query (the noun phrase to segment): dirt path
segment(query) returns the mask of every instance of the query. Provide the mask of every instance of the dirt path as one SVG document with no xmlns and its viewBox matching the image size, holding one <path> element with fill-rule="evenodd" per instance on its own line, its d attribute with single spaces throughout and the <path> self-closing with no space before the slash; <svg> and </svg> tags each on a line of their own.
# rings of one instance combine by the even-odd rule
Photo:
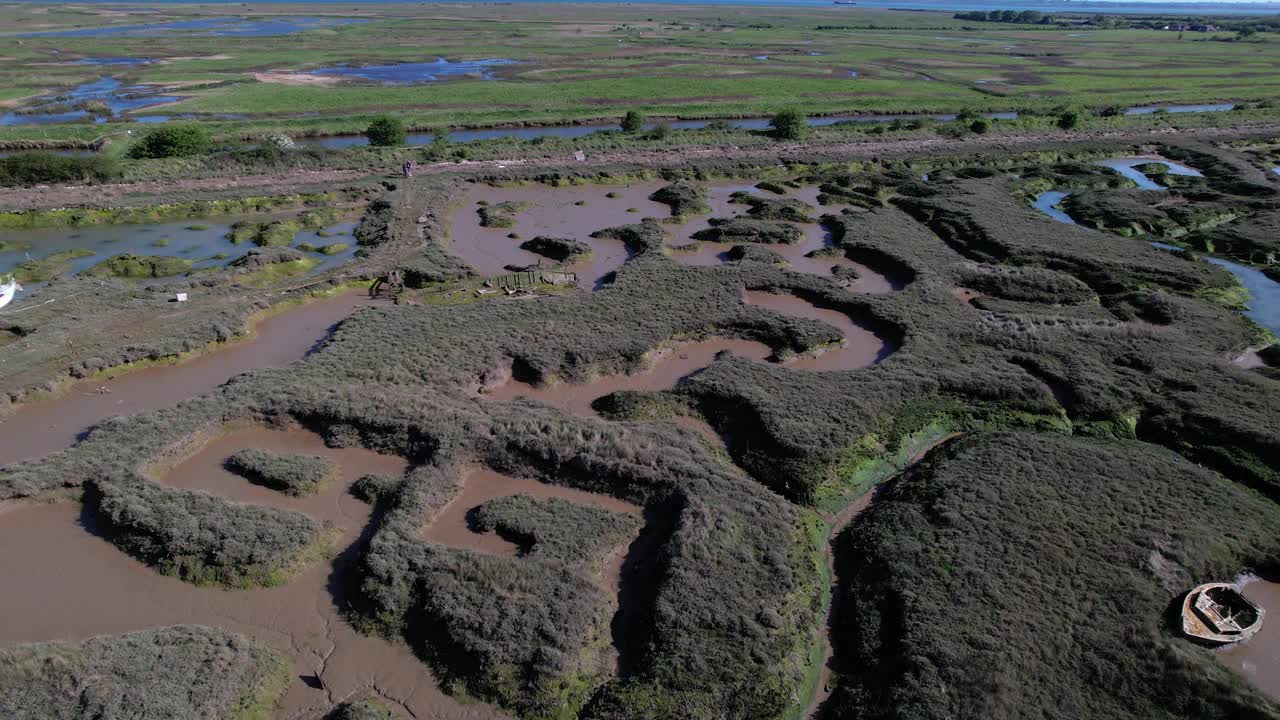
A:
<svg viewBox="0 0 1280 720">
<path fill-rule="evenodd" d="M 325 170 L 317 171 L 299 170 L 286 173 L 232 177 L 218 177 L 160 180 L 146 182 L 77 186 L 39 186 L 17 189 L 6 189 L 2 205 L 9 210 L 25 210 L 39 208 L 84 207 L 109 207 L 125 196 L 166 195 L 204 191 L 220 191 L 235 188 L 266 188 L 267 194 L 280 194 L 284 190 L 300 186 L 346 182 L 371 174 L 366 170 Z"/>
<path fill-rule="evenodd" d="M 1223 128 L 1096 131 L 1025 133 L 989 136 L 973 136 L 957 139 L 934 137 L 896 140 L 829 143 L 813 142 L 781 142 L 749 147 L 734 146 L 680 147 L 647 151 L 626 151 L 588 155 L 584 161 L 574 160 L 573 155 L 438 163 L 417 166 L 416 175 L 483 172 L 514 167 L 534 169 L 553 167 L 595 168 L 611 166 L 668 167 L 703 159 L 776 162 L 781 157 L 802 162 L 814 157 L 871 158 L 920 154 L 936 151 L 948 154 L 987 151 L 1013 151 L 1086 142 L 1155 142 L 1163 140 L 1212 140 L 1249 135 L 1280 135 L 1280 125 L 1258 124 Z M 2 205 L 9 209 L 110 206 L 125 196 L 260 187 L 272 195 L 298 186 L 343 182 L 372 174 L 366 170 L 324 170 L 238 177 L 218 177 L 117 184 L 60 187 L 40 186 L 6 191 Z M 385 173 L 394 173 L 396 168 L 387 168 Z"/>
</svg>

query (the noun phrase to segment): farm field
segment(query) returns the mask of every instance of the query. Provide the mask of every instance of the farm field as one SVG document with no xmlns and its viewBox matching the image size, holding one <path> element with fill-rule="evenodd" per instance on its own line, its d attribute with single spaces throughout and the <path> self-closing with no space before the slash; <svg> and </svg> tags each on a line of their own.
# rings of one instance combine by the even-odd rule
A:
<svg viewBox="0 0 1280 720">
<path fill-rule="evenodd" d="M 0 602 L 0 718 L 283 720 L 905 720 L 909 718 L 1280 719 L 1280 119 L 1271 101 L 1272 31 L 1177 34 L 1110 19 L 1086 26 L 960 20 L 947 13 L 820 7 L 312 4 L 93 5 L 0 5 L 6 124 L 0 124 Z M 1226 611 L 1242 632 L 1213 645 L 1186 623 L 1233 633 Z"/>
<path fill-rule="evenodd" d="M 668 118 L 760 117 L 790 106 L 809 114 L 1046 110 L 1063 104 L 1091 108 L 1269 100 L 1277 95 L 1275 42 L 1215 42 L 1213 35 L 1145 30 L 1027 25 L 956 20 L 948 13 L 835 8 L 785 12 L 769 7 L 587 6 L 528 5 L 490 6 L 290 5 L 151 5 L 122 14 L 105 6 L 3 6 L 0 77 L 7 104 L 19 109 L 34 97 L 55 95 L 109 75 L 137 88 L 164 89 L 163 101 L 119 112 L 94 125 L 35 122 L 37 116 L 12 115 L 0 122 L 0 143 L 36 139 L 90 139 L 136 127 L 120 120 L 143 121 L 190 115 L 213 122 L 218 134 L 242 137 L 276 128 L 303 134 L 358 133 L 375 113 L 395 110 L 412 128 L 455 128 L 615 120 L 628 109 Z M 424 63 L 417 71 L 363 77 L 330 73 L 349 67 L 398 65 Z M 232 23 L 231 29 L 164 30 L 164 23 L 207 22 Z"/>
</svg>

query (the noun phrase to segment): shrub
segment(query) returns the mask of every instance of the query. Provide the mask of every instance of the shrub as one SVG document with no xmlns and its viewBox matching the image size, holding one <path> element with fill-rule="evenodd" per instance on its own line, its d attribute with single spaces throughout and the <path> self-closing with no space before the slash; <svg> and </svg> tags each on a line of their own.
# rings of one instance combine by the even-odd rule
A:
<svg viewBox="0 0 1280 720">
<path fill-rule="evenodd" d="M 192 124 L 160 127 L 149 132 L 129 148 L 129 156 L 135 158 L 162 158 L 187 157 L 207 153 L 212 143 L 208 131 L 203 126 Z"/>
<path fill-rule="evenodd" d="M 1083 122 L 1086 117 L 1082 111 L 1073 109 L 1065 111 L 1058 116 L 1057 123 L 1058 127 L 1067 130 L 1078 128 Z"/>
<path fill-rule="evenodd" d="M 774 137 L 785 140 L 799 140 L 806 136 L 808 131 L 807 118 L 797 109 L 786 109 L 776 114 L 769 123 Z"/>
<path fill-rule="evenodd" d="M 623 132 L 632 134 L 640 132 L 643 128 L 645 123 L 645 116 L 638 111 L 632 110 L 626 113 L 621 123 L 621 128 Z"/>
<path fill-rule="evenodd" d="M 95 155 L 85 157 L 60 155 L 50 152 L 24 152 L 0 159 L 0 186 L 26 186 L 39 184 L 105 182 L 116 178 L 120 175 L 117 163 L 111 157 Z"/>
<path fill-rule="evenodd" d="M 666 123 L 658 123 L 651 131 L 649 134 L 649 139 L 660 141 L 667 139 L 672 134 L 672 129 L 670 125 Z"/>
<path fill-rule="evenodd" d="M 268 133 L 264 138 L 264 145 L 281 150 L 293 150 L 296 146 L 294 140 L 286 134 L 278 132 Z"/>
<path fill-rule="evenodd" d="M 990 131 L 992 124 L 991 120 L 980 116 L 969 124 L 969 129 L 976 134 L 985 134 Z"/>
<path fill-rule="evenodd" d="M 237 452 L 227 459 L 227 467 L 255 483 L 295 496 L 314 494 L 335 471 L 335 466 L 328 460 L 319 456 L 296 454 L 280 454 L 256 448 L 248 448 Z"/>
<path fill-rule="evenodd" d="M 381 115 L 372 120 L 364 133 L 372 146 L 389 147 L 400 146 L 405 143 L 407 133 L 403 123 L 400 119 L 389 115 Z"/>
</svg>

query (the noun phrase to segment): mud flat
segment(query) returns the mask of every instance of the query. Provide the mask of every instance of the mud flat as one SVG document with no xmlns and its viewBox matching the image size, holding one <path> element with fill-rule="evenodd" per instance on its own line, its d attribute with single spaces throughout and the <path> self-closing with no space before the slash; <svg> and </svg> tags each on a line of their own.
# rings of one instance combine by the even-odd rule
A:
<svg viewBox="0 0 1280 720">
<path fill-rule="evenodd" d="M 1267 612 L 1263 627 L 1250 639 L 1235 645 L 1227 646 L 1215 653 L 1219 661 L 1246 679 L 1271 697 L 1280 700 L 1280 582 L 1270 581 L 1251 576 L 1245 579 L 1241 589 L 1244 595 Z"/>
<path fill-rule="evenodd" d="M 524 495 L 540 498 L 555 497 L 581 505 L 596 507 L 616 512 L 639 516 L 642 508 L 610 496 L 562 486 L 547 484 L 532 479 L 507 476 L 485 468 L 471 468 L 466 472 L 461 491 L 428 524 L 422 534 L 424 540 L 455 548 L 465 549 L 495 555 L 514 557 L 520 554 L 520 547 L 495 532 L 478 532 L 473 528 L 470 517 L 477 507 L 493 499 L 515 495 Z M 600 578 L 601 587 L 613 595 L 618 592 L 625 553 L 615 553 L 606 563 Z"/>
<path fill-rule="evenodd" d="M 156 480 L 166 484 L 207 491 L 232 499 L 297 510 L 333 524 L 340 531 L 335 561 L 315 564 L 281 587 L 236 591 L 199 587 L 159 574 L 120 551 L 98 534 L 98 523 L 93 514 L 72 503 L 19 505 L 0 515 L 0 574 L 24 580 L 0 593 L 0 610 L 8 620 L 0 626 L 0 646 L 57 639 L 78 640 L 92 636 L 183 623 L 210 625 L 249 635 L 278 648 L 292 662 L 293 678 L 275 718 L 321 719 L 340 701 L 376 693 L 418 718 L 487 719 L 504 717 L 491 707 L 479 703 L 461 704 L 441 692 L 425 667 L 405 645 L 358 634 L 339 615 L 350 580 L 347 576 L 369 517 L 370 508 L 351 497 L 346 489 L 358 476 L 373 472 L 397 475 L 405 470 L 404 460 L 359 449 L 329 449 L 318 436 L 303 430 L 280 431 L 255 428 L 221 435 Z M 251 484 L 222 468 L 227 454 L 246 447 L 322 455 L 339 466 L 338 479 L 311 497 L 294 498 Z"/>
<path fill-rule="evenodd" d="M 795 295 L 770 293 L 761 291 L 746 291 L 744 295 L 744 302 L 766 308 L 784 315 L 814 319 L 836 327 L 845 336 L 845 344 L 831 348 L 815 356 L 802 356 L 786 361 L 786 368 L 815 371 L 850 370 L 871 366 L 887 357 L 897 348 L 871 330 L 854 322 L 848 315 L 842 312 L 818 307 Z"/>
<path fill-rule="evenodd" d="M 655 353 L 653 364 L 648 370 L 634 374 L 603 376 L 590 383 L 576 384 L 564 383 L 540 388 L 513 378 L 484 396 L 494 400 L 510 400 L 519 398 L 543 402 L 575 415 L 596 416 L 591 403 L 596 399 L 617 391 L 658 391 L 673 388 L 683 380 L 707 367 L 719 352 L 725 351 L 756 360 L 764 360 L 772 354 L 771 348 L 757 341 L 720 338 L 712 338 L 704 340 L 682 343 Z"/>
<path fill-rule="evenodd" d="M 214 389 L 236 375 L 256 369 L 282 366 L 301 358 L 331 333 L 332 327 L 358 309 L 374 303 L 363 292 L 357 291 L 329 298 L 315 300 L 258 322 L 253 337 L 177 364 L 149 367 L 107 378 L 94 378 L 76 382 L 57 398 L 25 404 L 0 420 L 0 465 L 44 455 L 73 445 L 94 425 L 107 418 L 166 407 Z"/>
<path fill-rule="evenodd" d="M 506 266 L 554 266 L 554 261 L 519 247 L 521 243 L 537 236 L 572 238 L 592 246 L 591 258 L 562 269 L 578 273 L 580 286 L 598 289 L 609 274 L 617 270 L 632 255 L 619 240 L 588 237 L 595 230 L 638 222 L 642 217 L 666 217 L 669 213 L 668 207 L 647 199 L 662 183 L 640 183 L 624 187 L 594 186 L 560 189 L 537 184 L 512 187 L 472 186 L 450 217 L 451 237 L 449 250 L 484 275 L 498 275 L 510 272 Z M 478 213 L 480 200 L 493 206 L 505 202 L 528 203 L 527 209 L 514 214 L 515 225 L 508 227 L 481 227 Z M 507 236 L 511 233 L 519 234 L 518 240 Z"/>
</svg>

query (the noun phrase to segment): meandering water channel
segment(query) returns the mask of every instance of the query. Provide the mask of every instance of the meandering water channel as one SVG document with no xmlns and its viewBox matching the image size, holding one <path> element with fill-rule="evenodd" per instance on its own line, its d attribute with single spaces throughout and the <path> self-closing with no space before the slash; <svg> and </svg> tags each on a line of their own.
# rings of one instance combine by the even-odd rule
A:
<svg viewBox="0 0 1280 720">
<path fill-rule="evenodd" d="M 72 445 L 94 426 L 107 418 L 167 407 L 209 391 L 237 375 L 259 368 L 280 367 L 303 357 L 331 333 L 335 325 L 358 309 L 376 303 L 360 290 L 325 299 L 319 299 L 275 315 L 258 323 L 253 338 L 233 343 L 178 364 L 154 366 L 104 378 L 95 378 L 74 382 L 57 398 L 24 404 L 0 420 L 0 467 L 22 459 L 39 457 Z"/>
</svg>

